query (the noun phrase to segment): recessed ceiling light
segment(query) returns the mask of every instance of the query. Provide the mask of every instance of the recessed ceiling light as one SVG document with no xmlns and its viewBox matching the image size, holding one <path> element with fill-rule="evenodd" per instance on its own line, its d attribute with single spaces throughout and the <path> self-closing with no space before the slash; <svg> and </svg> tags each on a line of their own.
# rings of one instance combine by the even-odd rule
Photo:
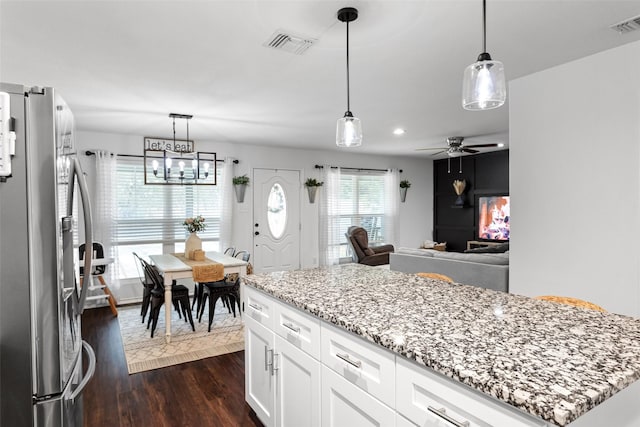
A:
<svg viewBox="0 0 640 427">
<path fill-rule="evenodd" d="M 406 132 L 405 130 L 400 128 L 397 128 L 393 130 L 393 134 L 396 135 L 402 135 Z"/>
</svg>

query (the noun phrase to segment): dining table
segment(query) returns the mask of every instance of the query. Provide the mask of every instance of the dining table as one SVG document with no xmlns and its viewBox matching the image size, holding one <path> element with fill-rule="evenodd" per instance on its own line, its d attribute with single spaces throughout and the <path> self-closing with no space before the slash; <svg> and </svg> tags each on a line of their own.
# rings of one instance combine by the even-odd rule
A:
<svg viewBox="0 0 640 427">
<path fill-rule="evenodd" d="M 171 343 L 171 319 L 172 297 L 171 289 L 173 281 L 179 279 L 193 279 L 192 267 L 182 261 L 177 257 L 171 254 L 159 254 L 157 255 L 150 255 L 149 258 L 156 267 L 163 277 L 165 293 L 165 339 L 167 343 Z M 219 263 L 223 265 L 225 274 L 237 273 L 241 277 L 246 275 L 248 262 L 214 251 L 205 251 L 205 257 L 210 260 Z"/>
</svg>

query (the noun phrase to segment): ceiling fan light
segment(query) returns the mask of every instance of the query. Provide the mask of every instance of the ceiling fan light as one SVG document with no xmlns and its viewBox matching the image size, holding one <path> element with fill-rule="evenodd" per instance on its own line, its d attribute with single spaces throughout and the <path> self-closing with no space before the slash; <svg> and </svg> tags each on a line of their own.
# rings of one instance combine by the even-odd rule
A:
<svg viewBox="0 0 640 427">
<path fill-rule="evenodd" d="M 355 147 L 361 145 L 363 136 L 361 122 L 358 118 L 354 117 L 350 111 L 347 111 L 343 118 L 338 119 L 336 131 L 336 145 L 339 147 Z"/>
<path fill-rule="evenodd" d="M 463 89 L 462 104 L 464 109 L 469 110 L 485 110 L 497 108 L 503 105 L 506 100 L 506 83 L 503 63 L 499 61 L 487 60 L 480 60 L 470 65 L 465 69 L 463 81 Z"/>
</svg>

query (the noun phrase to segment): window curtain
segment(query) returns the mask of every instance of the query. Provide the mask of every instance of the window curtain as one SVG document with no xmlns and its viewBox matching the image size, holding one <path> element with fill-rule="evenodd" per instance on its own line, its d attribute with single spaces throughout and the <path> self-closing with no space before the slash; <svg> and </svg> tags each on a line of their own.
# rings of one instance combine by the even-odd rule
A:
<svg viewBox="0 0 640 427">
<path fill-rule="evenodd" d="M 222 190 L 222 205 L 221 214 L 220 237 L 220 244 L 219 248 L 221 252 L 232 245 L 233 211 L 234 202 L 233 199 L 233 194 L 234 190 L 232 186 L 234 158 L 230 157 L 225 157 L 224 166 L 220 181 L 218 184 Z"/>
<path fill-rule="evenodd" d="M 399 169 L 390 169 L 385 173 L 384 180 L 385 187 L 384 191 L 385 195 L 384 212 L 385 236 L 386 243 L 391 244 L 397 244 L 398 232 L 398 227 L 399 217 L 398 217 L 400 201 L 399 192 Z"/>
<path fill-rule="evenodd" d="M 320 192 L 321 197 L 319 207 L 319 265 L 324 266 L 338 264 L 340 257 L 340 228 L 339 201 L 340 193 L 340 168 L 333 168 L 328 165 L 324 165 L 322 171 L 323 191 Z"/>
<path fill-rule="evenodd" d="M 93 221 L 93 236 L 94 242 L 101 243 L 104 249 L 104 257 L 114 259 L 114 264 L 108 265 L 104 277 L 117 301 L 118 299 L 118 291 L 120 287 L 117 277 L 118 266 L 117 247 L 112 244 L 113 239 L 116 202 L 114 198 L 115 196 L 114 185 L 116 181 L 116 162 L 115 157 L 111 152 L 103 150 L 92 150 L 95 154 L 95 189 L 94 198 L 95 204 L 92 209 Z"/>
</svg>

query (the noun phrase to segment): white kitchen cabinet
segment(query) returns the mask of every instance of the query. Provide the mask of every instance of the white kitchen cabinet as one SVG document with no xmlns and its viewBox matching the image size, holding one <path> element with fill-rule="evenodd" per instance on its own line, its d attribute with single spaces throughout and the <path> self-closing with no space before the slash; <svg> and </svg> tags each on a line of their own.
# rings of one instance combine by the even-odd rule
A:
<svg viewBox="0 0 640 427">
<path fill-rule="evenodd" d="M 320 395 L 320 362 L 306 354 L 280 336 L 275 336 L 275 350 L 274 354 L 276 375 L 276 427 L 320 427 L 320 406 L 321 402 Z"/>
<path fill-rule="evenodd" d="M 251 318 L 245 316 L 245 398 L 265 427 L 273 427 L 275 423 L 275 379 L 273 373 L 273 352 L 275 344 L 275 336 L 273 332 Z"/>
<path fill-rule="evenodd" d="M 326 366 L 322 364 L 322 427 L 395 427 L 396 412 Z"/>
<path fill-rule="evenodd" d="M 265 427 L 320 427 L 320 362 L 302 350 L 316 348 L 319 354 L 319 321 L 301 313 L 287 314 L 290 308 L 252 289 L 245 293 L 246 302 L 252 302 L 252 316 L 245 316 L 245 389 L 246 401 L 252 408 Z"/>
<path fill-rule="evenodd" d="M 396 427 L 417 427 L 416 424 L 415 424 L 411 422 L 401 415 L 400 414 L 396 414 Z"/>
</svg>

